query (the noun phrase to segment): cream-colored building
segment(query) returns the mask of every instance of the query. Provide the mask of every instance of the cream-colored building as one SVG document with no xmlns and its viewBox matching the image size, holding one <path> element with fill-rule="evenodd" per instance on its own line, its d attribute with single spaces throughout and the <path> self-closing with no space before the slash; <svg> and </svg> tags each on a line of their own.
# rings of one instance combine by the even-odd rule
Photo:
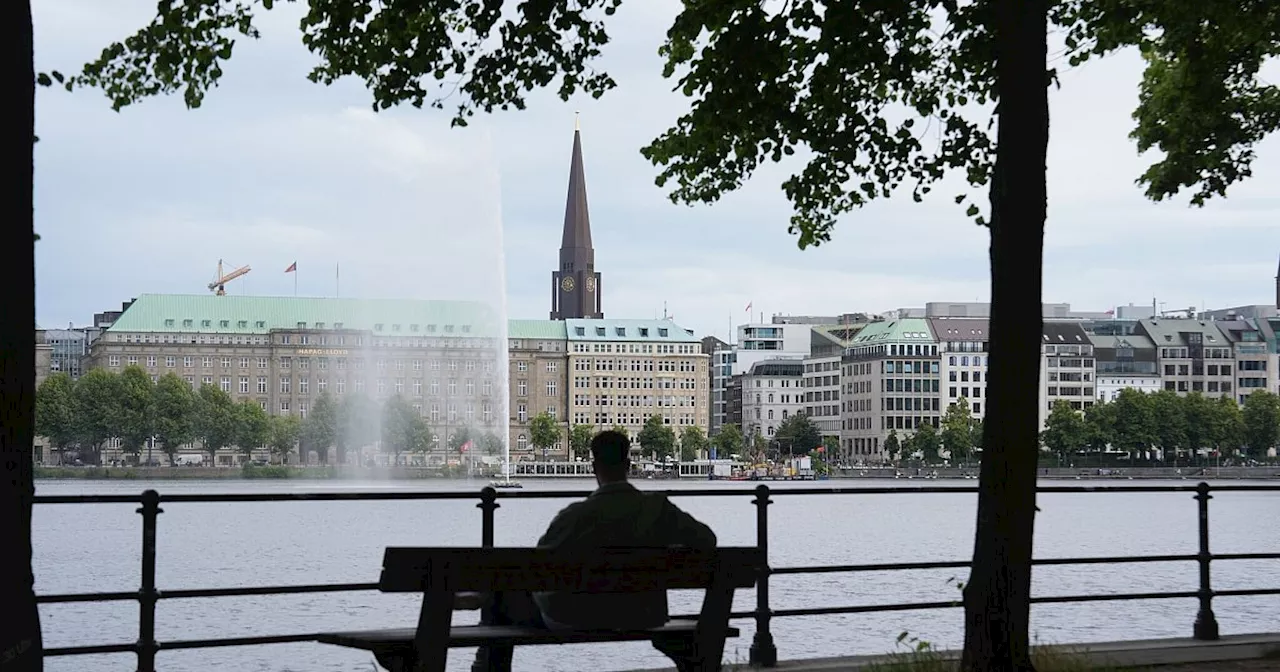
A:
<svg viewBox="0 0 1280 672">
<path fill-rule="evenodd" d="M 650 416 L 658 415 L 679 434 L 685 427 L 694 426 L 709 429 L 709 356 L 701 351 L 701 343 L 693 333 L 668 320 L 569 319 L 565 321 L 569 348 L 567 361 L 572 388 L 569 409 L 570 424 L 594 426 L 597 430 L 624 427 L 634 439 Z"/>
<path fill-rule="evenodd" d="M 304 417 L 325 391 L 338 398 L 360 392 L 379 402 L 399 394 L 415 408 L 433 430 L 439 447 L 463 428 L 500 435 L 505 416 L 513 458 L 534 457 L 529 422 L 543 412 L 562 422 L 566 435 L 573 422 L 606 428 L 620 423 L 636 434 L 648 416 L 660 412 L 672 426 L 708 425 L 707 361 L 692 333 L 669 321 L 597 320 L 508 320 L 506 353 L 502 355 L 500 322 L 486 306 L 469 302 L 193 295 L 143 295 L 95 342 L 87 364 L 118 372 L 131 365 L 141 366 L 155 379 L 172 372 L 194 387 L 213 384 L 239 401 L 250 398 L 272 414 Z M 587 387 L 573 391 L 584 398 L 571 397 L 569 372 L 576 366 L 592 367 Z M 547 451 L 546 457 L 564 459 L 568 445 L 566 439 Z M 220 464 L 232 464 L 241 458 L 231 449 L 217 459 Z M 508 376 L 505 382 L 498 367 L 506 365 Z M 443 447 L 431 453 L 444 460 Z M 505 400 L 500 392 L 504 383 L 509 385 Z"/>
</svg>

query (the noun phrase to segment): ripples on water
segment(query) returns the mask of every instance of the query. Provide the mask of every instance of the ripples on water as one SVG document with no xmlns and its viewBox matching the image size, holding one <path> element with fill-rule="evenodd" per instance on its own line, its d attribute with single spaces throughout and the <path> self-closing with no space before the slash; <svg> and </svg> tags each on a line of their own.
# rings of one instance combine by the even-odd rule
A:
<svg viewBox="0 0 1280 672">
<path fill-rule="evenodd" d="M 377 581 L 383 548 L 389 545 L 468 545 L 480 542 L 480 512 L 472 501 L 168 503 L 159 519 L 157 583 L 162 589 Z M 973 494 L 776 496 L 770 510 L 770 564 L 784 566 L 967 559 L 971 552 L 976 495 Z M 419 597 L 370 592 L 162 600 L 156 615 L 159 641 L 407 626 L 415 624 Z M 1197 512 L 1190 493 L 1042 494 L 1035 550 L 1037 557 L 1195 553 Z M 35 512 L 35 572 L 39 593 L 138 590 L 141 520 L 134 505 L 39 505 Z M 782 659 L 885 652 L 902 630 L 946 648 L 960 645 L 963 630 L 961 610 L 946 610 L 774 619 L 773 632 Z M 1033 637 L 1044 643 L 1189 636 L 1197 607 L 1194 599 L 1036 606 L 1033 610 Z M 950 578 L 966 578 L 967 570 L 778 576 L 770 584 L 774 609 L 959 599 Z M 227 670 L 371 672 L 375 667 L 369 655 L 317 643 L 160 652 L 157 667 L 165 672 Z M 424 481 L 353 483 L 277 481 L 45 481 L 38 484 L 38 494 L 131 493 L 155 487 L 161 494 L 405 489 L 478 491 L 481 483 Z M 1195 563 L 1150 563 L 1121 566 L 1043 567 L 1035 572 L 1036 595 L 1195 590 L 1198 578 Z M 1274 552 L 1280 549 L 1280 493 L 1218 493 L 1210 504 L 1214 552 Z M 46 647 L 132 641 L 137 638 L 137 603 L 47 604 L 41 610 Z M 517 648 L 516 669 L 553 671 L 612 670 L 664 667 L 668 661 L 645 644 L 609 644 Z M 677 498 L 678 504 L 712 526 L 724 545 L 754 545 L 754 508 L 745 483 L 659 483 L 663 489 L 723 487 L 727 497 Z M 531 546 L 566 500 L 508 500 L 496 513 L 496 543 Z M 1280 596 L 1216 599 L 1215 609 L 1223 634 L 1271 630 L 1280 618 Z M 1216 563 L 1213 578 L 1217 589 L 1276 587 L 1276 561 Z M 49 672 L 124 672 L 136 669 L 132 654 L 49 658 Z M 743 636 L 726 644 L 726 662 L 746 662 L 754 623 L 742 620 Z M 587 490 L 589 481 L 526 481 L 526 489 Z M 672 595 L 672 611 L 696 612 L 699 596 L 684 591 Z M 474 649 L 453 650 L 449 670 L 468 670 Z M 754 608 L 754 591 L 743 591 L 736 600 L 738 611 Z M 458 622 L 475 622 L 475 613 L 458 613 Z M 846 485 L 905 485 L 856 481 Z M 776 483 L 776 489 L 809 484 Z"/>
</svg>

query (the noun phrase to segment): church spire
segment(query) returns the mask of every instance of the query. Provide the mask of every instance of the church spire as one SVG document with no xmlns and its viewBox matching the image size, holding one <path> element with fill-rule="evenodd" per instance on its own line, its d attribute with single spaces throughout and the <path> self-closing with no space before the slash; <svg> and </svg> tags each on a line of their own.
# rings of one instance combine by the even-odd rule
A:
<svg viewBox="0 0 1280 672">
<path fill-rule="evenodd" d="M 1280 309 L 1280 264 L 1278 267 L 1277 274 L 1275 280 L 1276 285 L 1276 289 L 1275 304 L 1277 309 Z"/>
<path fill-rule="evenodd" d="M 575 113 L 575 126 L 561 245 L 559 270 L 553 272 L 551 319 L 603 318 L 600 290 L 600 274 L 594 270 L 594 251 L 592 242 L 579 121 Z"/>
</svg>

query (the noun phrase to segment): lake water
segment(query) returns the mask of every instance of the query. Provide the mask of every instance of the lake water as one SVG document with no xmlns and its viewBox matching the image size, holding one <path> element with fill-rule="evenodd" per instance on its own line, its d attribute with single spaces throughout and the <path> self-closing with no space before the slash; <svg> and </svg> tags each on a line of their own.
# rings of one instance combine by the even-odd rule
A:
<svg viewBox="0 0 1280 672">
<path fill-rule="evenodd" d="M 306 501 L 256 503 L 164 504 L 158 527 L 157 583 L 161 591 L 176 589 L 377 581 L 385 545 L 479 545 L 481 516 L 473 501 Z M 770 508 L 771 566 L 951 560 L 965 560 L 971 554 L 976 494 L 778 495 Z M 1191 493 L 1041 494 L 1035 550 L 1037 557 L 1195 553 L 1196 509 Z M 410 626 L 417 622 L 417 596 L 352 593 L 161 600 L 157 613 L 157 639 L 171 640 Z M 141 518 L 133 505 L 58 505 L 36 505 L 34 524 L 36 588 L 41 593 L 138 590 Z M 961 609 L 775 619 L 772 630 L 782 659 L 887 652 L 902 630 L 946 648 L 960 644 L 963 630 Z M 1042 643 L 1190 636 L 1197 607 L 1194 599 L 1036 606 L 1033 610 L 1033 636 Z M 959 599 L 951 578 L 965 579 L 967 569 L 876 573 L 778 576 L 770 584 L 774 609 Z M 156 667 L 167 672 L 225 670 L 370 672 L 377 669 L 368 655 L 318 643 L 160 652 Z M 151 487 L 164 494 L 402 490 L 479 490 L 479 482 L 185 481 L 41 481 L 37 494 L 137 493 Z M 1195 590 L 1198 578 L 1195 563 L 1149 563 L 1112 566 L 1042 567 L 1035 572 L 1036 595 Z M 1280 549 L 1280 492 L 1217 493 L 1210 506 L 1214 552 L 1274 552 Z M 136 641 L 138 606 L 132 602 L 44 605 L 41 610 L 46 647 Z M 668 661 L 646 644 L 615 644 L 517 648 L 515 669 L 552 671 L 619 670 L 665 666 Z M 660 489 L 723 487 L 726 497 L 675 498 L 676 503 L 713 527 L 723 545 L 754 545 L 755 517 L 747 483 L 640 483 Z M 497 545 L 532 545 L 567 499 L 504 501 L 496 516 Z M 1280 619 L 1280 596 L 1216 599 L 1215 608 L 1223 634 L 1274 630 Z M 1214 565 L 1215 589 L 1273 588 L 1280 584 L 1280 561 L 1231 561 Z M 45 663 L 50 672 L 123 672 L 137 669 L 133 654 L 52 658 Z M 725 662 L 746 662 L 754 622 L 745 620 L 742 637 L 727 644 Z M 587 490 L 589 481 L 526 481 L 525 490 Z M 673 612 L 696 612 L 697 595 L 672 593 Z M 455 649 L 450 655 L 450 670 L 468 670 L 474 649 Z M 743 591 L 736 599 L 738 611 L 754 608 L 754 591 Z M 848 488 L 907 484 L 858 480 L 838 484 Z M 474 612 L 458 613 L 458 622 L 474 622 Z M 815 485 L 781 482 L 774 489 Z"/>
</svg>

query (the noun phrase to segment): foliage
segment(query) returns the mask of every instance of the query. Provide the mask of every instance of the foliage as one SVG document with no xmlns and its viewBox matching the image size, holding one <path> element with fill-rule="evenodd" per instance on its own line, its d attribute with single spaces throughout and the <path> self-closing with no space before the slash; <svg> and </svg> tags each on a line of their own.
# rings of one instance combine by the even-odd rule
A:
<svg viewBox="0 0 1280 672">
<path fill-rule="evenodd" d="M 195 423 L 195 434 L 201 443 L 203 450 L 209 454 L 211 465 L 216 463 L 216 455 L 217 451 L 232 445 L 240 432 L 237 423 L 238 416 L 236 406 L 229 395 L 211 384 L 201 385 L 197 395 Z"/>
<path fill-rule="evenodd" d="M 822 439 L 821 432 L 804 413 L 795 413 L 783 421 L 776 430 L 773 439 L 779 449 L 789 455 L 806 455 L 822 445 Z"/>
<path fill-rule="evenodd" d="M 920 455 L 920 459 L 926 464 L 935 464 L 941 461 L 940 457 L 941 439 L 939 432 L 932 422 L 924 421 L 915 430 L 908 441 L 908 452 Z"/>
<path fill-rule="evenodd" d="M 735 424 L 724 424 L 716 435 L 712 437 L 711 442 L 716 448 L 718 459 L 728 459 L 731 455 L 742 454 L 744 447 L 744 438 L 740 427 Z"/>
<path fill-rule="evenodd" d="M 903 448 L 901 441 L 895 429 L 891 429 L 885 439 L 883 447 L 886 454 L 889 455 L 892 461 L 896 461 L 900 460 L 902 456 Z"/>
<path fill-rule="evenodd" d="M 246 399 L 235 404 L 234 415 L 235 428 L 233 442 L 246 457 L 251 456 L 254 451 L 271 444 L 275 437 L 275 422 L 274 417 L 268 414 L 257 401 Z"/>
<path fill-rule="evenodd" d="M 167 373 L 158 380 L 154 390 L 154 428 L 156 445 L 169 457 L 170 466 L 174 464 L 177 453 L 181 446 L 192 442 L 195 438 L 196 395 L 189 385 L 174 373 Z"/>
<path fill-rule="evenodd" d="M 530 435 L 530 443 L 535 450 L 540 450 L 543 454 L 562 440 L 562 434 L 559 423 L 550 414 L 543 412 L 533 417 L 530 421 L 529 427 Z"/>
<path fill-rule="evenodd" d="M 336 443 L 339 424 L 339 407 L 333 396 L 326 390 L 320 394 L 312 405 L 300 429 L 299 442 L 300 452 L 304 453 L 315 450 L 321 464 L 328 463 L 328 449 Z M 338 454 L 339 465 L 345 462 L 346 454 Z M 306 459 L 300 459 L 304 464 Z"/>
<path fill-rule="evenodd" d="M 949 405 L 941 421 L 941 441 L 950 455 L 950 460 L 955 463 L 962 463 L 968 461 L 971 455 L 973 446 L 973 426 L 974 422 L 969 401 L 964 397 L 960 397 L 957 401 Z"/>
<path fill-rule="evenodd" d="M 574 457 L 586 460 L 591 458 L 590 448 L 591 442 L 596 434 L 594 426 L 582 424 L 573 425 L 570 435 L 569 440 L 571 450 Z"/>
<path fill-rule="evenodd" d="M 1088 445 L 1089 433 L 1082 412 L 1074 410 L 1069 402 L 1059 398 L 1053 404 L 1045 423 L 1045 428 L 1041 435 L 1041 442 L 1048 450 L 1063 459 L 1082 450 Z"/>
<path fill-rule="evenodd" d="M 637 437 L 641 447 L 656 459 L 660 460 L 673 456 L 676 444 L 676 435 L 673 429 L 664 423 L 664 417 L 658 413 L 648 417 Z"/>
<path fill-rule="evenodd" d="M 1141 455 L 1152 449 L 1159 449 L 1165 460 L 1209 450 L 1234 453 L 1246 443 L 1245 422 L 1240 409 L 1230 395 L 1212 399 L 1195 392 L 1182 396 L 1167 390 L 1147 394 L 1131 389 L 1123 389 L 1113 402 L 1093 404 L 1080 413 L 1064 402 L 1056 403 L 1048 416 L 1042 438 L 1045 447 L 1065 459 L 1082 451 L 1098 452 L 1109 449 Z M 1271 414 L 1260 413 L 1258 419 L 1265 422 L 1268 416 L 1280 427 L 1280 408 L 1275 408 Z M 1266 448 L 1250 451 L 1255 456 L 1265 455 Z M 1261 401 L 1265 405 L 1267 392 L 1262 391 Z"/>
<path fill-rule="evenodd" d="M 680 456 L 681 461 L 692 461 L 700 458 L 706 451 L 710 444 L 705 432 L 700 426 L 690 425 L 683 428 L 679 436 Z"/>
<path fill-rule="evenodd" d="M 1251 455 L 1261 457 L 1280 440 L 1280 396 L 1265 390 L 1256 390 L 1245 399 L 1242 415 L 1244 444 L 1248 446 Z"/>
<path fill-rule="evenodd" d="M 78 439 L 77 431 L 79 427 L 74 402 L 74 387 L 72 378 L 65 372 L 59 372 L 51 375 L 43 381 L 37 390 L 35 410 L 35 434 L 48 438 L 53 451 L 61 451 L 74 445 Z"/>
<path fill-rule="evenodd" d="M 277 456 L 282 464 L 286 461 L 287 455 L 295 450 L 298 445 L 303 421 L 296 415 L 278 415 L 276 416 L 269 416 L 267 436 L 267 440 L 263 442 L 268 445 L 271 453 Z"/>
<path fill-rule="evenodd" d="M 483 453 L 487 455 L 495 455 L 503 452 L 504 448 L 503 439 L 497 432 L 487 431 L 481 435 L 479 442 Z M 430 428 L 426 428 L 428 435 L 428 440 L 426 445 L 430 445 L 432 436 Z"/>
<path fill-rule="evenodd" d="M 334 435 L 334 443 L 340 461 L 346 462 L 348 451 L 370 445 L 379 438 L 378 421 L 379 408 L 376 401 L 361 392 L 353 392 L 343 396 L 338 405 Z M 316 447 L 317 451 L 327 463 L 327 451 L 320 452 Z"/>
<path fill-rule="evenodd" d="M 145 370 L 138 366 L 127 366 L 119 376 L 117 383 L 117 410 L 119 414 L 116 419 L 116 436 L 120 439 L 122 452 L 138 455 L 153 434 L 153 382 Z"/>
<path fill-rule="evenodd" d="M 100 451 L 102 445 L 119 434 L 116 423 L 119 417 L 118 376 L 104 369 L 90 369 L 76 382 L 73 392 L 73 407 L 79 426 L 78 434 L 80 444 L 96 453 Z"/>
<path fill-rule="evenodd" d="M 381 450 L 397 457 L 402 453 L 411 452 L 423 452 L 429 443 L 428 429 L 420 414 L 400 395 L 394 395 L 383 404 L 380 428 Z"/>
<path fill-rule="evenodd" d="M 473 439 L 473 432 L 471 428 L 464 426 L 454 431 L 447 441 L 447 448 L 450 452 L 462 454 L 468 443 L 471 443 Z"/>
</svg>

